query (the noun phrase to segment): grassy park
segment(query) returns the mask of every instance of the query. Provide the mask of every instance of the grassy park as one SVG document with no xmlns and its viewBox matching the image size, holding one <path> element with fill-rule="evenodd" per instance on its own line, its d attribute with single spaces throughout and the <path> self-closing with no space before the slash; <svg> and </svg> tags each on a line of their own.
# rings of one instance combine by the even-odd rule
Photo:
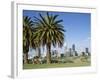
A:
<svg viewBox="0 0 100 80">
<path fill-rule="evenodd" d="M 47 64 L 25 64 L 23 65 L 23 69 L 36 69 L 49 68 L 55 68 L 68 67 L 79 67 L 90 66 L 91 64 L 89 59 L 91 58 L 88 58 L 88 60 L 84 58 L 76 58 L 78 59 L 71 60 L 68 62 L 63 63 L 59 63 Z M 82 61 L 82 59 L 83 59 L 83 60 Z"/>
</svg>

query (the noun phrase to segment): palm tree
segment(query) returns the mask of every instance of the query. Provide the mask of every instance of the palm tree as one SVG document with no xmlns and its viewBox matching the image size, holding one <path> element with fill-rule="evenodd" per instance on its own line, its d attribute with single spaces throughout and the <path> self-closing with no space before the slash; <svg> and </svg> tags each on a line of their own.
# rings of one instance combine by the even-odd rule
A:
<svg viewBox="0 0 100 80">
<path fill-rule="evenodd" d="M 32 48 L 35 49 L 35 50 L 37 54 L 35 55 L 38 56 L 40 59 L 41 55 L 41 52 L 40 54 L 41 50 L 40 47 L 39 40 L 36 40 L 34 36 L 34 32 L 33 31 L 31 43 L 32 44 Z"/>
<path fill-rule="evenodd" d="M 51 63 L 51 46 L 53 45 L 55 48 L 58 44 L 59 47 L 62 47 L 63 46 L 64 38 L 64 33 L 65 31 L 63 25 L 61 25 L 61 22 L 63 22 L 63 20 L 57 20 L 57 17 L 60 15 L 55 15 L 49 14 L 47 11 L 46 16 L 44 16 L 40 14 L 39 13 L 39 18 L 35 17 L 34 16 L 35 20 L 34 18 L 35 24 L 37 27 L 35 28 L 36 32 L 34 34 L 34 38 L 39 41 L 38 44 L 39 42 L 42 46 L 46 46 L 47 52 L 47 57 L 46 55 L 47 59 L 47 62 L 48 64 Z"/>
<path fill-rule="evenodd" d="M 29 46 L 31 46 L 31 42 L 32 30 L 33 22 L 30 17 L 26 16 L 24 16 L 23 19 L 23 47 L 24 59 L 24 63 L 28 63 L 28 56 Z"/>
</svg>

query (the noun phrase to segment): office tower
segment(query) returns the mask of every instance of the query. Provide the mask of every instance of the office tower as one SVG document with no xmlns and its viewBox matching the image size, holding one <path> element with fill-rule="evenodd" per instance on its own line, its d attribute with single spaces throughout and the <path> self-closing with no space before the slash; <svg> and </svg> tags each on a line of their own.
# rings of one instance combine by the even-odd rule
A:
<svg viewBox="0 0 100 80">
<path fill-rule="evenodd" d="M 88 53 L 89 53 L 88 48 L 85 48 L 85 52 Z"/>
<path fill-rule="evenodd" d="M 75 51 L 75 44 L 72 45 L 72 50 Z"/>
<path fill-rule="evenodd" d="M 88 48 L 85 48 L 85 51 L 89 57 L 91 55 Z"/>
</svg>

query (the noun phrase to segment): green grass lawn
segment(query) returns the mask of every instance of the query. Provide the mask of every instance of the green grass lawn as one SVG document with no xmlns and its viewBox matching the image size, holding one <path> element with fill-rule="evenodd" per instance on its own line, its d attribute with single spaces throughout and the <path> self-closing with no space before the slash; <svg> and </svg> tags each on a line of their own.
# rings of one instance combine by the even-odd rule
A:
<svg viewBox="0 0 100 80">
<path fill-rule="evenodd" d="M 79 67 L 90 66 L 91 64 L 91 59 L 89 56 L 88 58 L 84 57 L 78 57 L 74 58 L 70 58 L 64 59 L 69 62 L 63 63 L 59 63 L 45 64 L 23 64 L 23 69 L 38 69 L 41 68 L 39 69 L 44 68 L 55 68 L 68 67 Z"/>
<path fill-rule="evenodd" d="M 23 69 L 33 69 L 46 68 L 54 68 L 67 67 L 77 67 L 86 66 L 90 66 L 90 63 L 84 62 L 80 63 L 62 63 L 48 64 L 25 64 L 23 65 Z"/>
</svg>

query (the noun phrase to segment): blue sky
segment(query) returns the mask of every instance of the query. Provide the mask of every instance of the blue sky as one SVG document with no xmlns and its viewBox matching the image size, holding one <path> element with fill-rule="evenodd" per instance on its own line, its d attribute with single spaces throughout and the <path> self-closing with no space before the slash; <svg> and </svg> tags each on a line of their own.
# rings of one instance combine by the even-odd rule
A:
<svg viewBox="0 0 100 80">
<path fill-rule="evenodd" d="M 90 51 L 90 45 L 91 31 L 91 14 L 89 13 L 70 12 L 48 12 L 51 14 L 55 15 L 55 14 L 59 15 L 58 19 L 62 19 L 63 20 L 62 25 L 63 25 L 65 30 L 66 30 L 65 35 L 65 42 L 64 46 L 67 46 L 69 48 L 73 45 L 71 44 L 75 44 L 76 48 L 77 51 L 81 51 L 85 50 L 86 47 L 88 47 Z M 39 11 L 27 10 L 23 10 L 23 16 L 28 16 L 32 18 L 32 20 L 34 20 L 34 16 L 39 17 L 38 13 L 42 13 L 40 14 L 45 15 L 46 12 L 44 11 Z"/>
</svg>

